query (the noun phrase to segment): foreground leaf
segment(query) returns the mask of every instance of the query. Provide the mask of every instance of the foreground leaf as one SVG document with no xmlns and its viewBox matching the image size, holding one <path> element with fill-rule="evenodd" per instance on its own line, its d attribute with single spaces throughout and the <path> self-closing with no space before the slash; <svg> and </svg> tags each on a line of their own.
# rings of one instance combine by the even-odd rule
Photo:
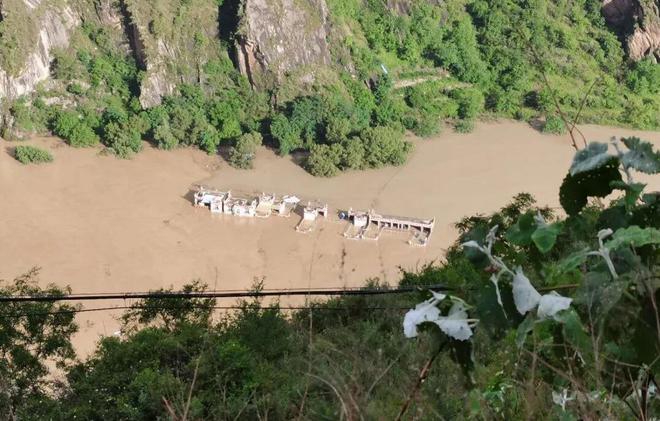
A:
<svg viewBox="0 0 660 421">
<path fill-rule="evenodd" d="M 629 184 L 625 182 L 621 181 L 615 181 L 611 183 L 612 188 L 623 190 L 625 191 L 625 204 L 627 209 L 632 209 L 637 202 L 646 185 L 645 183 L 633 183 Z"/>
<path fill-rule="evenodd" d="M 524 315 L 525 314 L 537 306 L 541 298 L 540 294 L 531 284 L 528 278 L 525 276 L 520 267 L 518 267 L 515 274 L 512 287 L 515 305 L 519 313 Z"/>
<path fill-rule="evenodd" d="M 425 322 L 434 322 L 440 316 L 440 312 L 436 305 L 438 301 L 436 296 L 417 305 L 414 309 L 407 312 L 404 318 L 403 324 L 404 330 L 404 335 L 409 338 L 415 337 L 418 335 L 417 326 Z"/>
<path fill-rule="evenodd" d="M 563 324 L 563 333 L 565 338 L 579 353 L 584 361 L 590 361 L 593 353 L 591 342 L 591 340 L 577 313 L 573 309 L 560 313 L 554 319 Z"/>
<path fill-rule="evenodd" d="M 440 317 L 434 321 L 444 333 L 453 338 L 461 341 L 468 340 L 473 334 L 463 303 L 457 302 L 452 305 L 447 317 Z"/>
<path fill-rule="evenodd" d="M 525 246 L 530 244 L 532 240 L 532 236 L 536 229 L 536 225 L 533 214 L 529 213 L 521 215 L 517 222 L 509 228 L 506 234 L 506 239 L 516 245 Z"/>
<path fill-rule="evenodd" d="M 604 165 L 612 156 L 607 153 L 608 149 L 608 144 L 597 142 L 590 142 L 587 147 L 577 152 L 574 157 L 573 162 L 569 170 L 571 175 L 575 175 L 581 173 L 592 170 Z"/>
<path fill-rule="evenodd" d="M 567 297 L 564 297 L 553 291 L 550 293 L 542 296 L 540 300 L 538 309 L 537 313 L 538 317 L 542 319 L 554 317 L 558 312 L 569 309 L 572 299 Z"/>
<path fill-rule="evenodd" d="M 601 166 L 595 169 L 573 175 L 569 173 L 564 179 L 560 188 L 560 203 L 568 215 L 573 216 L 578 214 L 584 207 L 587 203 L 589 197 L 604 197 L 610 194 L 613 189 L 610 184 L 614 181 L 621 181 L 622 179 L 619 170 L 619 162 L 617 158 L 611 158 L 608 162 Z"/>
<path fill-rule="evenodd" d="M 633 168 L 638 171 L 648 174 L 656 174 L 660 172 L 660 153 L 653 150 L 653 146 L 651 143 L 643 141 L 637 137 L 621 138 L 621 140 L 629 150 L 623 155 L 622 160 L 623 165 L 627 167 Z"/>
<path fill-rule="evenodd" d="M 542 253 L 546 253 L 550 251 L 556 243 L 557 237 L 560 233 L 562 229 L 562 223 L 554 223 L 552 224 L 538 227 L 534 232 L 531 237 L 532 240 L 536 246 Z"/>
<path fill-rule="evenodd" d="M 611 240 L 604 244 L 608 249 L 613 250 L 626 245 L 634 247 L 640 247 L 651 244 L 660 244 L 660 230 L 653 228 L 641 228 L 637 226 L 629 226 L 631 227 L 618 229 L 613 235 Z"/>
</svg>

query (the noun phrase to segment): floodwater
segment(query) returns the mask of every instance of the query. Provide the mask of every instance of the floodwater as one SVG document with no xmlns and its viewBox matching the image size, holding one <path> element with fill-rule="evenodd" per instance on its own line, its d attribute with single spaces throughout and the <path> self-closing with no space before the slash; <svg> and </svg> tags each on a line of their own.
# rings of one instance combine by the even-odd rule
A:
<svg viewBox="0 0 660 421">
<path fill-rule="evenodd" d="M 359 286 L 372 277 L 396 285 L 401 268 L 412 270 L 442 258 L 445 248 L 456 239 L 452 224 L 466 215 L 491 212 L 508 203 L 514 194 L 524 191 L 532 193 L 541 205 L 558 206 L 558 189 L 574 154 L 567 136 L 542 135 L 525 124 L 507 121 L 478 124 L 473 133 L 465 135 L 448 131 L 430 140 L 413 139 L 415 149 L 406 166 L 348 173 L 329 179 L 311 177 L 288 157 L 279 157 L 265 148 L 258 152 L 253 171 L 231 169 L 220 157 L 210 157 L 195 149 L 160 151 L 145 145 L 145 150 L 129 161 L 101 155 L 98 149 L 74 149 L 54 138 L 38 139 L 27 142 L 49 149 L 56 159 L 52 164 L 24 167 L 10 156 L 13 144 L 0 139 L 0 279 L 11 279 L 35 266 L 42 267 L 40 281 L 70 286 L 74 293 L 142 291 L 168 286 L 178 287 L 194 279 L 201 279 L 214 289 L 248 289 L 256 279 L 263 279 L 265 288 L 332 287 Z M 301 217 L 258 219 L 217 216 L 191 205 L 189 187 L 197 182 L 224 189 L 297 195 L 307 199 L 317 199 L 329 203 L 331 216 L 318 222 L 315 232 L 300 235 L 294 229 Z M 347 240 L 341 235 L 346 225 L 334 216 L 337 210 L 350 207 L 406 216 L 436 219 L 436 228 L 427 247 L 410 247 L 404 234 L 384 234 L 378 242 Z M 81 329 L 74 341 L 81 356 L 90 352 L 100 335 L 110 335 L 118 329 L 117 311 L 78 314 Z M 636 135 L 660 145 L 660 133 L 592 126 L 580 127 L 589 140 L 607 141 L 611 135 Z M 89 302 L 87 308 L 128 304 L 121 302 Z M 655 178 L 653 188 L 660 189 L 660 181 Z"/>
</svg>

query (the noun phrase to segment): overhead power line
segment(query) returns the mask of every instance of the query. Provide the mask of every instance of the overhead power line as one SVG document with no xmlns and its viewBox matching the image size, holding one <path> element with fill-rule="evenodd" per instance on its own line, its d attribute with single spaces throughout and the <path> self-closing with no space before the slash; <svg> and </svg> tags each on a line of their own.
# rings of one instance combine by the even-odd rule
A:
<svg viewBox="0 0 660 421">
<path fill-rule="evenodd" d="M 205 298 L 256 298 L 278 296 L 359 296 L 396 294 L 420 291 L 421 287 L 401 287 L 393 289 L 373 288 L 344 288 L 330 289 L 326 288 L 310 289 L 251 290 L 197 291 L 137 292 L 103 293 L 64 294 L 54 295 L 22 295 L 0 296 L 0 303 L 7 302 L 48 302 L 71 301 L 116 300 L 139 299 L 182 299 Z M 424 290 L 447 290 L 447 286 L 439 285 L 424 286 Z"/>
<path fill-rule="evenodd" d="M 0 312 L 0 318 L 15 318 L 33 316 L 44 316 L 64 314 L 72 314 L 92 312 L 109 311 L 135 309 L 172 309 L 172 307 L 164 306 L 141 306 L 117 306 L 89 308 L 81 308 L 61 309 L 50 311 L 32 311 Z M 356 309 L 370 311 L 374 310 L 387 311 L 400 311 L 409 310 L 409 307 L 393 306 L 373 306 L 365 307 L 335 306 L 308 306 L 287 306 L 265 307 L 258 307 L 262 310 L 283 310 L 288 311 L 303 310 L 340 311 Z M 246 307 L 238 306 L 194 306 L 197 308 L 206 308 L 216 310 L 242 310 Z"/>
</svg>

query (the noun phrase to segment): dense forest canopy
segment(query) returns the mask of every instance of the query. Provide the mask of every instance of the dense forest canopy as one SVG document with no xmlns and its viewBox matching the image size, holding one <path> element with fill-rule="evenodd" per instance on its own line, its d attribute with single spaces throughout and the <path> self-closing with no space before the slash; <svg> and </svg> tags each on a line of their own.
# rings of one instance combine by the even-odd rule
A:
<svg viewBox="0 0 660 421">
<path fill-rule="evenodd" d="M 73 32 L 68 47 L 55 50 L 51 70 L 53 81 L 41 85 L 33 95 L 4 99 L 4 136 L 12 138 L 51 131 L 75 147 L 102 144 L 119 157 L 128 157 L 140 150 L 144 138 L 165 149 L 191 144 L 213 154 L 222 146 L 242 149 L 233 156 L 244 155 L 247 140 L 260 138 L 284 155 L 297 150 L 309 151 L 306 167 L 313 175 L 331 176 L 342 170 L 403 164 L 412 146 L 402 136 L 407 129 L 422 137 L 439 133 L 445 120 L 452 123 L 456 131 L 470 131 L 477 117 L 491 115 L 532 122 L 541 119 L 544 132 L 561 133 L 567 130 L 556 108 L 577 121 L 652 129 L 660 127 L 660 68 L 651 57 L 636 62 L 629 60 L 616 31 L 607 26 L 601 12 L 602 2 L 594 0 L 569 1 L 453 0 L 436 3 L 424 1 L 328 0 L 326 29 L 330 61 L 319 66 L 311 81 L 303 82 L 295 71 L 279 75 L 274 82 L 254 87 L 237 66 L 237 48 L 248 24 L 240 20 L 246 3 L 227 0 L 218 7 L 208 0 L 164 0 L 148 7 L 137 0 L 127 1 L 127 8 L 110 2 L 110 11 L 128 22 L 128 36 L 99 17 L 104 1 L 79 2 L 81 25 Z M 0 43 L 6 70 L 19 59 L 10 47 L 29 35 L 18 32 L 22 13 L 9 13 L 0 24 Z M 155 65 L 159 72 L 176 74 L 172 91 L 156 105 L 144 99 Z M 178 53 L 161 57 L 157 64 L 145 63 L 153 53 L 174 44 Z M 232 162 L 244 167 L 252 164 L 236 158 Z M 317 45 L 300 45 L 299 49 L 315 49 Z M 143 47 L 137 50 L 135 30 Z M 147 32 L 138 32 L 146 21 Z M 198 29 L 187 24 L 194 20 Z M 148 21 L 137 19 L 146 14 Z"/>
</svg>

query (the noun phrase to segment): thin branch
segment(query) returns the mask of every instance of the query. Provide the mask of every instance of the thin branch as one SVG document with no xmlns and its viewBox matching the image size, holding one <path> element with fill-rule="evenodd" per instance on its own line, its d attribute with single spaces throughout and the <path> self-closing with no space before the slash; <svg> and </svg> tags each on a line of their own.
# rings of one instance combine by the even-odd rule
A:
<svg viewBox="0 0 660 421">
<path fill-rule="evenodd" d="M 341 404 L 342 408 L 342 415 L 341 419 L 343 419 L 348 416 L 348 412 L 346 404 L 342 398 L 339 392 L 335 386 L 333 384 L 326 380 L 318 376 L 311 374 L 307 375 L 318 380 L 330 387 L 337 397 Z"/>
<path fill-rule="evenodd" d="M 366 395 L 366 399 L 368 400 L 370 396 L 370 395 L 377 384 L 387 373 L 400 358 L 401 354 L 394 359 L 386 368 L 375 380 L 371 385 L 367 391 Z"/>
<path fill-rule="evenodd" d="M 432 356 L 427 361 L 422 368 L 420 372 L 416 382 L 407 399 L 404 403 L 395 421 L 400 421 L 406 412 L 412 402 L 415 398 L 427 376 L 433 363 L 438 356 L 444 348 L 447 343 L 448 342 L 444 342 Z"/>
<path fill-rule="evenodd" d="M 573 124 L 569 123 L 569 120 L 562 109 L 554 90 L 552 88 L 548 78 L 544 70 L 542 61 L 532 42 L 523 34 L 521 29 L 517 27 L 517 31 L 529 49 L 537 66 L 537 68 L 543 79 L 543 83 L 549 91 L 556 110 L 568 131 L 571 138 L 572 146 L 576 151 L 579 150 L 574 133 L 574 131 L 580 135 L 584 144 L 586 145 L 586 139 L 583 133 L 575 126 L 577 120 L 574 120 Z M 582 106 L 575 117 L 579 116 Z M 582 102 L 586 102 L 586 95 Z"/>
<path fill-rule="evenodd" d="M 194 387 L 196 382 L 201 356 L 197 358 L 193 375 L 187 398 L 182 417 L 182 421 L 186 421 L 187 419 L 192 399 L 192 395 Z"/>
<path fill-rule="evenodd" d="M 596 78 L 592 83 L 589 88 L 587 92 L 583 97 L 579 107 L 573 120 L 572 126 L 569 130 L 570 133 L 574 130 L 578 130 L 578 131 L 582 137 L 583 142 L 585 147 L 587 146 L 587 142 L 583 134 L 577 129 L 576 124 L 580 117 L 581 113 L 583 109 L 586 104 L 587 99 L 593 90 L 595 86 L 600 79 L 601 78 Z"/>
<path fill-rule="evenodd" d="M 312 370 L 312 350 L 313 328 L 313 311 L 310 307 L 309 314 L 309 323 L 308 330 L 309 328 L 308 361 L 308 369 L 307 374 L 310 375 Z M 298 420 L 301 420 L 309 390 L 309 379 L 305 385 L 305 389 L 298 412 Z"/>
</svg>

